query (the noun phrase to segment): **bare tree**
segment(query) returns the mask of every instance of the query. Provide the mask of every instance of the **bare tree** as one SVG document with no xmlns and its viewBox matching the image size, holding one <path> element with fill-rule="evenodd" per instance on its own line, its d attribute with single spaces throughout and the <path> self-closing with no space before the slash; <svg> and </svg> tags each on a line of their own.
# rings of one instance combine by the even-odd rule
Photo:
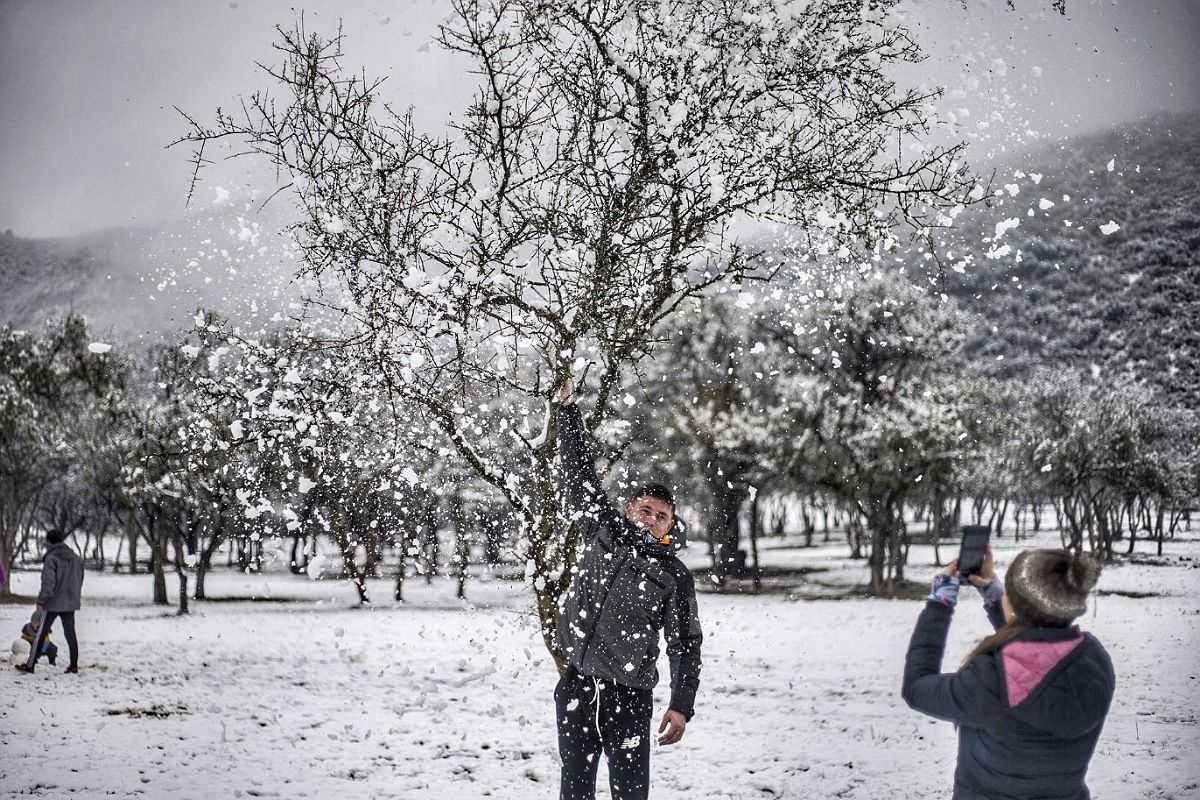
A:
<svg viewBox="0 0 1200 800">
<path fill-rule="evenodd" d="M 40 526 L 62 525 L 69 534 L 95 524 L 99 514 L 107 514 L 106 505 L 95 494 L 112 492 L 105 465 L 121 450 L 121 443 L 114 439 L 116 410 L 127 393 L 129 368 L 126 358 L 94 344 L 84 318 L 74 314 L 48 322 L 42 337 L 6 326 L 0 330 L 0 559 L 8 570 L 32 542 Z M 8 582 L 0 583 L 0 596 L 10 594 Z"/>
<path fill-rule="evenodd" d="M 965 431 L 960 412 L 961 383 L 946 359 L 960 337 L 952 314 L 930 300 L 925 290 L 899 279 L 870 279 L 849 282 L 841 289 L 823 290 L 783 325 L 775 322 L 772 339 L 788 353 L 781 361 L 782 382 L 791 389 L 783 428 L 770 439 L 786 444 L 783 459 L 789 480 L 836 499 L 851 513 L 851 544 L 856 557 L 860 550 L 859 533 L 866 534 L 871 594 L 890 596 L 903 581 L 907 555 L 906 504 L 922 497 L 924 482 L 945 485 L 962 455 Z"/>
<path fill-rule="evenodd" d="M 726 279 L 755 277 L 732 229 L 739 220 L 774 220 L 811 233 L 811 247 L 845 252 L 887 240 L 898 220 L 930 225 L 971 188 L 952 148 L 927 146 L 928 106 L 936 93 L 903 90 L 886 76 L 890 65 L 922 58 L 909 33 L 889 15 L 892 1 L 818 0 L 795 8 L 769 0 L 453 0 L 454 17 L 439 33 L 440 46 L 467 57 L 480 84 L 453 135 L 441 139 L 417 131 L 410 116 L 380 105 L 377 81 L 342 70 L 342 40 L 279 28 L 282 65 L 266 70 L 282 94 L 259 92 L 209 125 L 189 117 L 197 174 L 223 139 L 272 161 L 302 205 L 303 272 L 327 286 L 319 304 L 342 315 L 335 338 L 363 365 L 384 375 L 395 395 L 422 407 L 463 462 L 507 499 L 524 525 L 523 549 L 550 652 L 558 597 L 568 584 L 577 541 L 558 512 L 551 408 L 554 387 L 573 371 L 592 365 L 592 429 L 609 413 L 621 373 L 653 348 L 655 328 L 685 300 Z"/>
<path fill-rule="evenodd" d="M 317 538 L 327 536 L 339 550 L 343 574 L 353 582 L 360 603 L 369 603 L 367 579 L 379 576 L 386 549 L 400 543 L 400 562 L 413 516 L 405 509 L 422 506 L 438 486 L 432 468 L 438 453 L 428 442 L 436 437 L 423 417 L 406 413 L 412 406 L 395 404 L 380 376 L 335 356 L 305 333 L 289 325 L 244 336 L 212 314 L 200 314 L 194 331 L 161 362 L 160 381 L 175 396 L 171 472 L 204 512 L 187 516 L 189 555 L 194 555 L 203 534 L 210 537 L 196 565 L 204 569 L 219 535 L 236 535 L 244 550 L 256 550 L 264 537 L 292 538 L 290 566 L 295 573 L 307 570 L 307 555 L 298 552 L 301 540 L 315 549 Z"/>
</svg>

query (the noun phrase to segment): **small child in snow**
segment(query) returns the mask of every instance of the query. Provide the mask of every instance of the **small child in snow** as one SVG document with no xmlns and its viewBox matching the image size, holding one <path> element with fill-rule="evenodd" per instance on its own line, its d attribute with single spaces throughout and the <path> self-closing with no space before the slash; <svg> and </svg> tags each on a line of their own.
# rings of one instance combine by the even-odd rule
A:
<svg viewBox="0 0 1200 800">
<path fill-rule="evenodd" d="M 35 611 L 32 615 L 30 621 L 22 627 L 20 638 L 13 642 L 12 651 L 14 656 L 21 656 L 21 662 L 25 661 L 32 647 L 42 622 L 43 616 L 43 611 Z M 56 645 L 51 642 L 48 633 L 40 654 L 46 656 L 51 666 L 55 666 L 58 649 Z"/>
</svg>

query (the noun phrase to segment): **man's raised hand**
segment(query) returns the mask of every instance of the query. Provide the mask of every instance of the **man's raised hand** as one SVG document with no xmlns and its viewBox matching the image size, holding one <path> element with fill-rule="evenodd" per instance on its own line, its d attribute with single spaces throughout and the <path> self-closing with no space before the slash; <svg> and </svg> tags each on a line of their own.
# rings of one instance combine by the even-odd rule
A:
<svg viewBox="0 0 1200 800">
<path fill-rule="evenodd" d="M 686 719 L 682 713 L 673 709 L 668 709 L 664 715 L 658 729 L 659 737 L 657 742 L 661 745 L 670 745 L 678 742 L 682 739 L 686 726 Z"/>
<path fill-rule="evenodd" d="M 573 390 L 573 384 L 572 379 L 568 377 L 560 387 L 557 394 L 557 400 L 560 405 L 570 405 L 574 403 Z"/>
</svg>

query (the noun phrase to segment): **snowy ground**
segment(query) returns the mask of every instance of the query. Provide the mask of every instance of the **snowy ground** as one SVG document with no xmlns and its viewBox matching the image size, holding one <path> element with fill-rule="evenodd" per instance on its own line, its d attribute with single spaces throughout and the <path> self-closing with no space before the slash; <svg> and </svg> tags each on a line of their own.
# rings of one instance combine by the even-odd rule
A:
<svg viewBox="0 0 1200 800">
<path fill-rule="evenodd" d="M 345 584 L 284 576 L 213 575 L 211 595 L 273 600 L 195 603 L 193 615 L 179 618 L 149 604 L 149 578 L 88 574 L 79 622 L 84 672 L 75 677 L 41 664 L 36 676 L 0 675 L 0 795 L 41 797 L 532 798 L 557 798 L 557 766 L 551 692 L 556 677 L 540 641 L 530 603 L 520 586 L 498 582 L 472 584 L 468 608 L 454 601 L 450 584 L 410 582 L 407 605 L 352 608 L 353 590 Z M 653 751 L 654 798 L 925 798 L 949 796 L 955 749 L 954 728 L 910 712 L 897 696 L 904 649 L 920 603 L 911 600 L 792 600 L 784 593 L 756 597 L 706 594 L 700 598 L 706 636 L 705 665 L 697 715 L 680 745 Z M 1082 620 L 1110 649 L 1118 672 L 1118 692 L 1089 776 L 1096 799 L 1200 798 L 1197 629 L 1200 617 L 1200 542 L 1173 543 L 1166 567 L 1126 562 L 1104 572 L 1095 608 Z M 822 580 L 862 581 L 862 563 L 847 565 L 841 544 L 802 551 L 767 550 L 762 562 L 826 566 Z M 978 599 L 968 591 L 953 626 L 946 667 L 954 666 L 987 627 Z M 30 608 L 0 604 L 0 630 L 16 636 Z M 931 574 L 929 550 L 913 548 L 912 577 Z M 18 593 L 36 593 L 34 572 L 14 576 Z M 998 543 L 1001 567 L 1013 553 L 1011 539 Z"/>
</svg>

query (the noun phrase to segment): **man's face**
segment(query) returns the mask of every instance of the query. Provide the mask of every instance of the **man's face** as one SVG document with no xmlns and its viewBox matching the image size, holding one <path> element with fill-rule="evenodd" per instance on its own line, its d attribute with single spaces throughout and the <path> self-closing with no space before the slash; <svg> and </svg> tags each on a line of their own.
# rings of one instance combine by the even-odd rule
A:
<svg viewBox="0 0 1200 800">
<path fill-rule="evenodd" d="M 657 539 L 661 540 L 671 529 L 674 518 L 672 506 L 658 498 L 647 496 L 641 496 L 626 504 L 626 514 L 628 519 L 640 528 L 648 531 Z"/>
</svg>

